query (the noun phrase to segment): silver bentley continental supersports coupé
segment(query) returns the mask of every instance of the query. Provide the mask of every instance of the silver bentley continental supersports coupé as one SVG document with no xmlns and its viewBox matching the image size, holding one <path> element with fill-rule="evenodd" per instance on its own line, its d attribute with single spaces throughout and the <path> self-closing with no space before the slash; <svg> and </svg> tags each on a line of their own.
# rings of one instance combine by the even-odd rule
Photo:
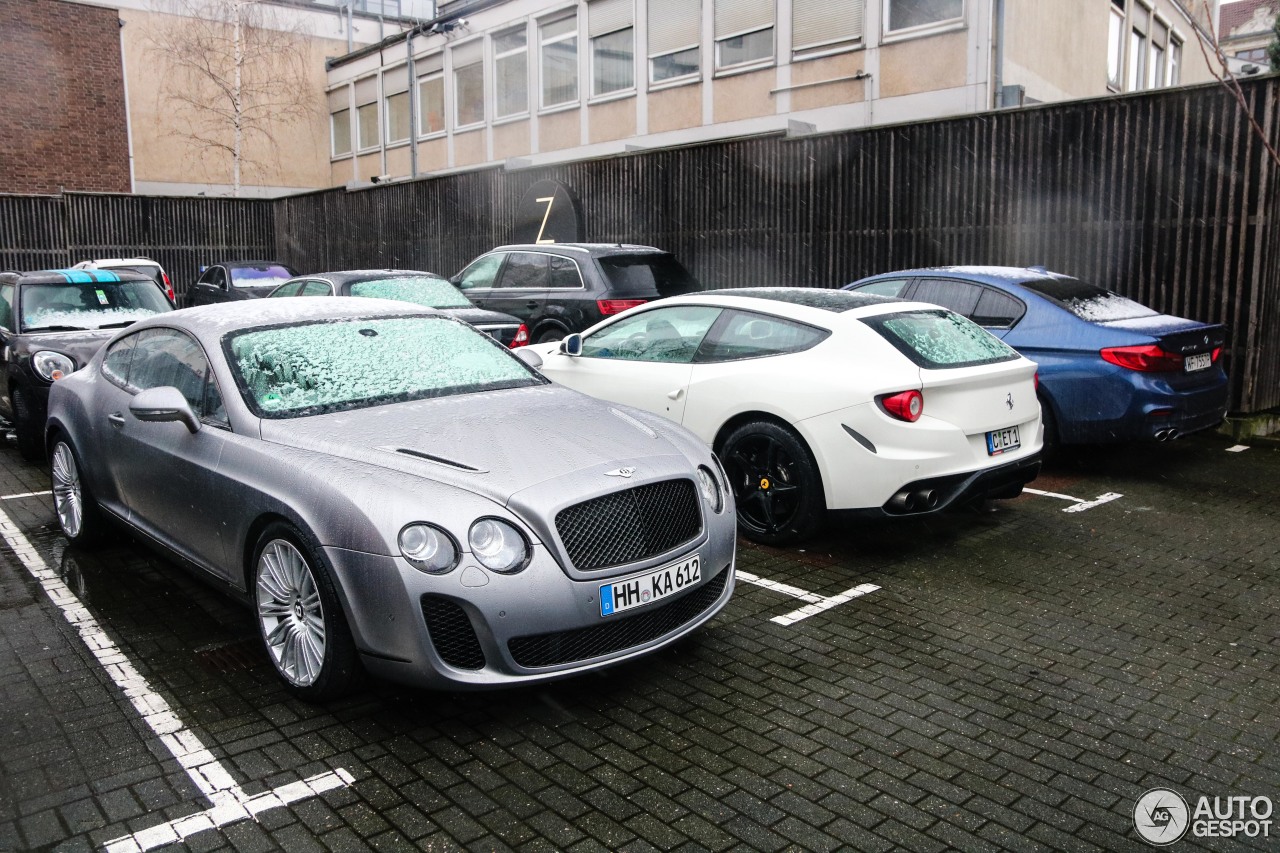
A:
<svg viewBox="0 0 1280 853">
<path fill-rule="evenodd" d="M 603 402 L 555 385 L 485 334 L 440 313 L 380 299 L 299 299 L 232 302 L 159 315 L 118 334 L 84 367 L 52 384 L 46 437 L 60 528 L 75 546 L 89 542 L 113 520 L 252 603 L 267 654 L 291 691 L 317 702 L 350 691 L 364 672 L 424 687 L 477 688 L 549 680 L 616 663 L 653 651 L 696 629 L 726 605 L 734 586 L 735 510 L 723 471 L 705 444 L 680 426 L 645 412 Z"/>
</svg>

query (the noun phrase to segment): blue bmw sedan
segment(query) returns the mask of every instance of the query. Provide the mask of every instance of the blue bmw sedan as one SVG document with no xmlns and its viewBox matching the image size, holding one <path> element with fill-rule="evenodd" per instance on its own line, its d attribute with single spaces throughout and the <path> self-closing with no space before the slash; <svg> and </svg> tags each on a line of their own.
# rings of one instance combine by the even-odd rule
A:
<svg viewBox="0 0 1280 853">
<path fill-rule="evenodd" d="M 1047 444 L 1095 443 L 1149 439 L 1166 440 L 1219 425 L 1226 413 L 1228 386 L 1219 358 L 1227 336 L 1225 327 L 1162 314 L 1109 290 L 1042 268 L 955 266 L 898 271 L 866 278 L 848 285 L 844 289 L 938 304 L 970 318 L 1039 365 L 1039 387 Z"/>
</svg>

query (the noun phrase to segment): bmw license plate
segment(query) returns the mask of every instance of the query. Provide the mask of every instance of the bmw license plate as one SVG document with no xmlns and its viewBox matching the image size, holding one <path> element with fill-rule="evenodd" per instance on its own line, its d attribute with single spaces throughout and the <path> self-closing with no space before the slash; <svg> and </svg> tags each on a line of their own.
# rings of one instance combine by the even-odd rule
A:
<svg viewBox="0 0 1280 853">
<path fill-rule="evenodd" d="M 1206 369 L 1212 366 L 1212 355 L 1209 353 L 1200 353 L 1186 356 L 1184 360 L 1184 368 L 1185 372 L 1193 372 Z"/>
<path fill-rule="evenodd" d="M 1020 447 L 1020 437 L 1018 425 L 1007 428 L 986 433 L 987 450 L 990 456 L 998 455 Z"/>
<path fill-rule="evenodd" d="M 645 574 L 600 586 L 600 608 L 602 617 L 618 613 L 659 600 L 691 586 L 701 580 L 699 555 L 694 554 L 677 562 Z"/>
</svg>

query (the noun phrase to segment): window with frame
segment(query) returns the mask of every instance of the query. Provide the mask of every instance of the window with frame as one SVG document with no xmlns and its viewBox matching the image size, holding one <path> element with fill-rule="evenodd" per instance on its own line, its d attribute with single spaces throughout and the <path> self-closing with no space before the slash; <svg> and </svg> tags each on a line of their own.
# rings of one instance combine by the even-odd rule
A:
<svg viewBox="0 0 1280 853">
<path fill-rule="evenodd" d="M 1124 64 L 1125 0 L 1112 0 L 1109 15 L 1108 48 L 1108 81 L 1110 86 L 1117 89 L 1121 86 Z"/>
<path fill-rule="evenodd" d="M 407 66 L 401 66 L 384 72 L 383 79 L 383 87 L 386 121 L 386 143 L 391 144 L 408 141 L 411 131 L 410 102 L 408 72 Z"/>
<path fill-rule="evenodd" d="M 378 99 L 378 82 L 376 77 L 370 77 L 356 82 L 356 110 L 358 147 L 361 151 L 379 147 L 380 142 L 379 108 Z"/>
<path fill-rule="evenodd" d="M 642 312 L 615 323 L 583 339 L 581 356 L 632 361 L 678 363 L 687 364 L 692 362 L 707 334 L 721 314 L 723 309 L 707 306 L 679 306 Z"/>
<path fill-rule="evenodd" d="M 10 331 L 14 329 L 13 322 L 13 309 L 14 285 L 4 285 L 0 287 L 0 327 Z"/>
<path fill-rule="evenodd" d="M 327 94 L 330 116 L 331 138 L 331 157 L 339 157 L 352 154 L 350 95 L 349 87 L 344 86 L 331 91 Z"/>
<path fill-rule="evenodd" d="M 496 253 L 480 257 L 464 270 L 457 282 L 457 286 L 462 290 L 493 287 L 495 279 L 506 256 L 505 253 Z"/>
<path fill-rule="evenodd" d="M 1127 85 L 1128 91 L 1136 91 L 1146 87 L 1148 78 L 1149 39 L 1150 11 L 1140 2 L 1135 2 L 1130 9 L 1129 21 L 1130 25 L 1128 59 L 1129 63 Z"/>
<path fill-rule="evenodd" d="M 964 12 L 963 0 L 885 0 L 886 32 L 894 32 L 938 25 L 961 20 Z"/>
<path fill-rule="evenodd" d="M 592 73 L 592 96 L 600 96 L 634 89 L 634 19 L 633 0 L 594 0 L 588 4 L 588 35 L 590 42 Z"/>
<path fill-rule="evenodd" d="M 1136 91 L 1141 88 L 1145 78 L 1146 58 L 1146 52 L 1144 48 L 1145 36 L 1140 30 L 1135 28 L 1130 33 L 1129 58 L 1129 71 L 1127 85 L 1128 91 Z"/>
<path fill-rule="evenodd" d="M 648 42 L 649 78 L 651 83 L 661 83 L 666 81 L 693 77 L 700 72 L 701 0 L 650 0 L 648 7 Z"/>
<path fill-rule="evenodd" d="M 174 329 L 153 328 L 144 330 L 134 337 L 136 341 L 129 355 L 125 389 L 134 392 L 165 386 L 177 388 L 200 420 L 218 425 L 227 425 L 227 419 L 220 392 L 203 349 L 195 340 L 185 333 Z"/>
<path fill-rule="evenodd" d="M 764 61 L 772 58 L 774 54 L 774 0 L 714 0 L 716 68 L 724 68 Z"/>
<path fill-rule="evenodd" d="M 1183 43 L 1178 38 L 1172 38 L 1170 42 L 1167 66 L 1167 74 L 1166 85 L 1173 86 L 1179 85 L 1181 68 Z"/>
<path fill-rule="evenodd" d="M 830 50 L 861 41 L 863 37 L 864 15 L 864 0 L 848 0 L 835 4 L 828 0 L 792 0 L 792 49 L 797 52 Z"/>
<path fill-rule="evenodd" d="M 495 119 L 528 113 L 528 53 L 526 28 L 522 26 L 493 36 L 495 92 Z"/>
<path fill-rule="evenodd" d="M 443 54 L 436 54 L 415 62 L 415 71 L 418 75 L 417 85 L 418 95 L 418 132 L 421 137 L 442 132 L 446 129 L 445 116 L 445 99 L 443 69 Z"/>
<path fill-rule="evenodd" d="M 549 286 L 553 288 L 566 289 L 583 288 L 583 284 L 580 271 L 576 262 L 572 259 L 559 256 L 550 256 L 550 269 Z"/>
<path fill-rule="evenodd" d="M 575 102 L 578 98 L 577 77 L 578 66 L 577 55 L 577 25 L 576 14 L 566 17 L 540 23 L 539 28 L 541 55 L 541 107 L 546 108 Z"/>
<path fill-rule="evenodd" d="M 485 117 L 483 49 L 481 40 L 477 40 L 453 49 L 453 63 L 455 118 L 456 126 L 461 127 L 484 123 Z"/>
<path fill-rule="evenodd" d="M 897 298 L 902 296 L 909 283 L 909 279 L 888 279 L 872 282 L 855 288 L 855 292 Z"/>
<path fill-rule="evenodd" d="M 716 362 L 755 358 L 799 352 L 809 349 L 829 337 L 831 332 L 787 319 L 747 311 L 729 310 L 721 322 L 717 323 L 703 344 L 697 358 L 697 362 Z"/>
</svg>

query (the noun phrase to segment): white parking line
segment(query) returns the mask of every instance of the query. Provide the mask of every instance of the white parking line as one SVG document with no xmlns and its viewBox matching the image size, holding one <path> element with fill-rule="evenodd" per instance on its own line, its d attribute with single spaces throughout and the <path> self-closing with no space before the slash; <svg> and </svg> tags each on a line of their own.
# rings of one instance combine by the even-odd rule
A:
<svg viewBox="0 0 1280 853">
<path fill-rule="evenodd" d="M 47 496 L 52 494 L 52 492 L 47 490 L 45 491 L 40 491 L 0 496 L 0 500 L 5 501 L 38 496 Z"/>
<path fill-rule="evenodd" d="M 774 581 L 746 572 L 738 570 L 736 575 L 738 579 L 788 596 L 808 602 L 805 606 L 784 615 L 773 617 L 770 621 L 782 625 L 789 625 L 880 589 L 877 585 L 866 583 L 831 597 L 824 596 L 793 586 Z"/>
<path fill-rule="evenodd" d="M 1075 497 L 1063 494 L 1024 487 L 1023 491 L 1027 493 L 1070 501 L 1072 505 L 1065 508 L 1061 511 L 1072 513 L 1084 511 L 1118 499 L 1124 496 L 1120 493 L 1108 492 L 1092 500 Z"/>
<path fill-rule="evenodd" d="M 1226 453 L 1227 452 L 1237 453 L 1245 451 L 1249 449 L 1249 447 L 1245 445 L 1237 445 L 1239 444 L 1233 446 L 1226 449 Z"/>
<path fill-rule="evenodd" d="M 213 807 L 200 813 L 180 818 L 107 842 L 104 848 L 112 853 L 136 853 L 179 841 L 192 834 L 248 819 L 255 819 L 260 812 L 351 784 L 355 779 L 342 767 L 256 795 L 247 795 L 234 781 L 227 769 L 215 759 L 196 734 L 185 727 L 164 698 L 154 691 L 121 650 L 58 575 L 39 554 L 4 511 L 0 509 L 0 534 L 99 662 L 102 667 Z"/>
</svg>

